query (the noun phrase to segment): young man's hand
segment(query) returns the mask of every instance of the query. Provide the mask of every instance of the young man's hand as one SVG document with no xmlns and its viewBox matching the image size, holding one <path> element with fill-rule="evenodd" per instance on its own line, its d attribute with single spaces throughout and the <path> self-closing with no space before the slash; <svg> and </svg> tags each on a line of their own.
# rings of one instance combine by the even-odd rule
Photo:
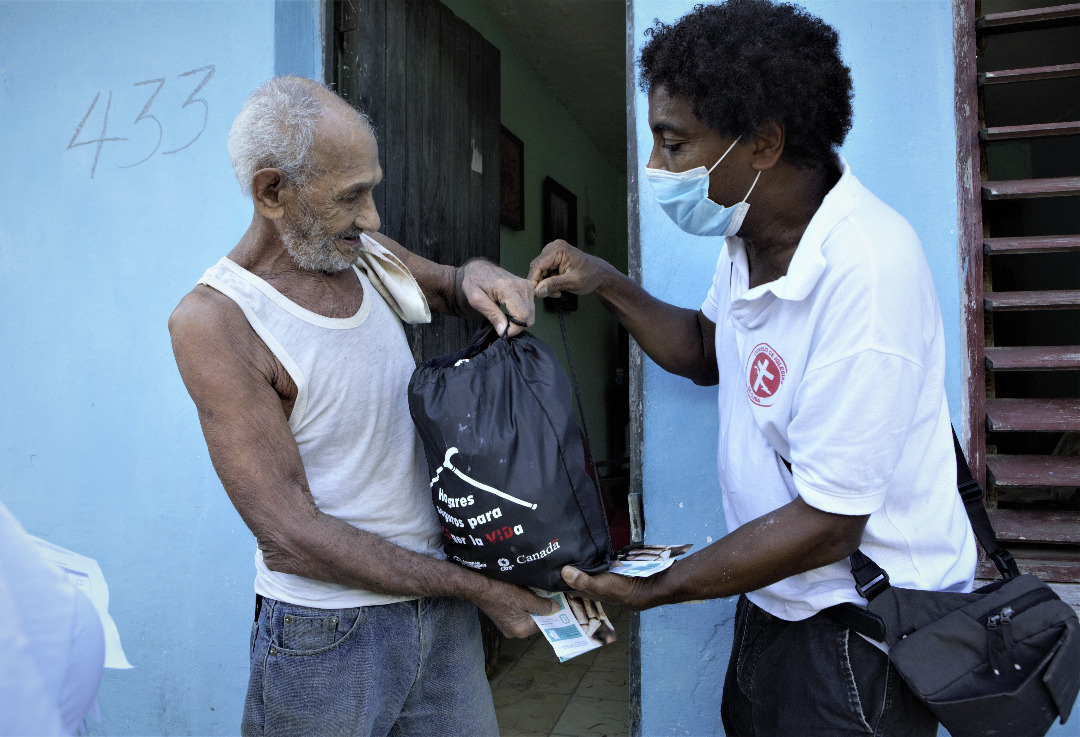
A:
<svg viewBox="0 0 1080 737">
<path fill-rule="evenodd" d="M 570 565 L 563 567 L 561 573 L 563 580 L 574 589 L 591 599 L 619 606 L 626 609 L 638 611 L 649 607 L 645 595 L 645 579 L 623 576 L 608 572 L 592 575 L 587 574 Z"/>
<path fill-rule="evenodd" d="M 603 260 L 584 253 L 563 240 L 557 240 L 548 244 L 537 258 L 532 261 L 527 278 L 535 288 L 537 297 L 559 296 L 563 290 L 577 294 L 589 294 L 600 286 L 602 275 L 612 267 Z"/>
</svg>

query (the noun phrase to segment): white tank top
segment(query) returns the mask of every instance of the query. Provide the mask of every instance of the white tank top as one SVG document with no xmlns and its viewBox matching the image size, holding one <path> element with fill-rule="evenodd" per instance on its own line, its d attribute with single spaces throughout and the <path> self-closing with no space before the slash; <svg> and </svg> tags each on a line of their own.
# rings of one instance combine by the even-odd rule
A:
<svg viewBox="0 0 1080 737">
<path fill-rule="evenodd" d="M 415 552 L 443 559 L 440 526 L 429 494 L 423 450 L 408 410 L 407 387 L 415 365 L 400 321 L 366 277 L 353 267 L 364 291 L 361 308 L 350 318 L 327 318 L 291 302 L 267 282 L 224 257 L 199 280 L 230 298 L 242 309 L 253 329 L 287 370 L 297 387 L 297 397 L 289 421 L 302 458 L 308 483 L 316 505 L 323 512 Z M 416 597 L 387 595 L 273 571 L 265 566 L 261 550 L 256 550 L 255 592 L 267 597 L 314 608 L 345 608 L 403 601 Z"/>
</svg>

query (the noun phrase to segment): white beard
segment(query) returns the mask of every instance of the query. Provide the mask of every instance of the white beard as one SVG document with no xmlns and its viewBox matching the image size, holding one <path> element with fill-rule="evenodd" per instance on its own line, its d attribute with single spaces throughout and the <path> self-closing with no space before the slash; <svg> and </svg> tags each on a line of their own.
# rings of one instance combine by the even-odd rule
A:
<svg viewBox="0 0 1080 737">
<path fill-rule="evenodd" d="M 292 224 L 286 227 L 282 234 L 282 241 L 287 251 L 300 269 L 319 271 L 330 274 L 348 269 L 353 264 L 338 252 L 334 244 L 338 238 L 359 238 L 362 231 L 355 229 L 336 234 L 329 234 L 309 207 L 301 199 L 300 204 L 301 210 Z"/>
</svg>

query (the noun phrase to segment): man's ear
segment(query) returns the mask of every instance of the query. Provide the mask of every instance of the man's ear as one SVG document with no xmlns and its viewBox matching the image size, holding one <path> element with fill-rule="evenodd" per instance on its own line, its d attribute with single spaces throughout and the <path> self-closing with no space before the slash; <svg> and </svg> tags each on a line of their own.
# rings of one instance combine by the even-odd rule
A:
<svg viewBox="0 0 1080 737">
<path fill-rule="evenodd" d="M 284 214 L 286 201 L 292 197 L 295 189 L 288 178 L 282 170 L 275 168 L 266 168 L 258 171 L 254 174 L 252 181 L 252 198 L 255 206 L 264 217 L 273 220 L 280 219 Z"/>
<path fill-rule="evenodd" d="M 783 152 L 786 138 L 784 126 L 778 122 L 770 121 L 760 126 L 754 140 L 753 157 L 752 165 L 756 169 L 762 171 L 772 168 L 779 160 Z"/>
</svg>

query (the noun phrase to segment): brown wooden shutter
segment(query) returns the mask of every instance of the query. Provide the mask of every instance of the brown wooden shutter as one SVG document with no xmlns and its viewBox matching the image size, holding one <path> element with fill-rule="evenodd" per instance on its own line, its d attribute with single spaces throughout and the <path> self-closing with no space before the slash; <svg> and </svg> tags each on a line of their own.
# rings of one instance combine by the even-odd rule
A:
<svg viewBox="0 0 1080 737">
<path fill-rule="evenodd" d="M 1016 554 L 1022 570 L 1056 582 L 1080 582 L 1080 378 L 1080 2 L 1033 8 L 1031 0 L 961 0 L 957 4 L 958 128 L 961 176 L 980 171 L 981 185 L 969 188 L 969 209 L 961 186 L 962 245 L 967 272 L 968 410 L 970 436 L 967 448 L 975 472 L 985 479 L 992 520 L 1002 540 Z M 980 575 L 994 577 L 992 566 L 982 565 Z M 970 225 L 981 221 L 981 234 Z"/>
</svg>

